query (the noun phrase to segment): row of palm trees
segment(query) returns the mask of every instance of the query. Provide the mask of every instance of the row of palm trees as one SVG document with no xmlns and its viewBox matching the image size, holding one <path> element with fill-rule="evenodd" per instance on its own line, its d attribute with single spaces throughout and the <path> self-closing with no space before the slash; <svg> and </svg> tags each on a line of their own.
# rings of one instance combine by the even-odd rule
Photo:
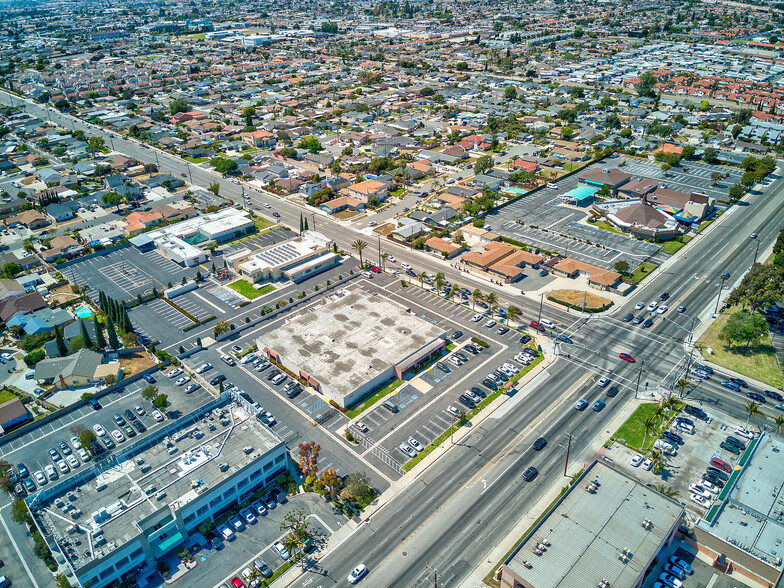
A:
<svg viewBox="0 0 784 588">
<path fill-rule="evenodd" d="M 746 426 L 748 426 L 749 422 L 756 422 L 756 416 L 765 416 L 760 409 L 760 404 L 750 400 L 744 407 L 744 411 L 748 416 Z M 781 435 L 782 428 L 784 428 L 784 416 L 779 414 L 773 419 L 777 427 L 777 433 Z"/>
</svg>

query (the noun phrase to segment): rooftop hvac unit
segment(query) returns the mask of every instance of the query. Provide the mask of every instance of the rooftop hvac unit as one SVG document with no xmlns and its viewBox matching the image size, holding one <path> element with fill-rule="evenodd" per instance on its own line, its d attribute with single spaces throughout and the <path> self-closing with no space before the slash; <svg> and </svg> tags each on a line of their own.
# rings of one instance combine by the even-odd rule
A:
<svg viewBox="0 0 784 588">
<path fill-rule="evenodd" d="M 525 568 L 530 569 L 532 569 L 533 565 L 529 562 L 527 560 L 523 560 L 522 564 Z"/>
<path fill-rule="evenodd" d="M 606 579 L 602 579 L 602 580 L 599 584 L 599 588 L 609 588 L 611 587 L 611 583 Z"/>
<path fill-rule="evenodd" d="M 628 563 L 629 559 L 625 554 L 621 553 L 618 558 L 621 562 L 625 564 Z"/>
<path fill-rule="evenodd" d="M 535 555 L 540 556 L 544 553 L 543 551 L 537 548 L 534 552 Z"/>
<path fill-rule="evenodd" d="M 542 543 L 546 546 L 548 547 L 551 546 L 551 542 L 547 538 L 543 538 L 545 539 L 542 539 Z"/>
<path fill-rule="evenodd" d="M 651 530 L 653 528 L 653 524 L 651 520 L 647 518 L 643 520 L 642 524 L 643 528 L 647 530 Z"/>
</svg>

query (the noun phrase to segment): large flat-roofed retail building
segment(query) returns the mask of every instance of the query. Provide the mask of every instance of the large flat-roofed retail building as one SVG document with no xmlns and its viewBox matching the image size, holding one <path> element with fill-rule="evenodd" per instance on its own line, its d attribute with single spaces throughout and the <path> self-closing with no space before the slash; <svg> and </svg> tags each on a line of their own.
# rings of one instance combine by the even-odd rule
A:
<svg viewBox="0 0 784 588">
<path fill-rule="evenodd" d="M 229 260 L 236 272 L 254 283 L 272 280 L 290 279 L 295 282 L 314 275 L 337 264 L 340 257 L 329 251 L 332 241 L 320 233 L 312 231 L 305 231 L 300 235 L 268 246 L 259 251 L 252 252 L 248 250 L 238 252 Z"/>
<path fill-rule="evenodd" d="M 251 407 L 241 408 L 231 402 L 229 394 L 225 392 L 221 397 L 143 437 L 133 444 L 126 443 L 105 459 L 86 463 L 73 475 L 41 490 L 26 499 L 38 527 L 58 561 L 67 566 L 69 581 L 87 588 L 100 588 L 125 578 L 138 577 L 141 570 L 155 571 L 155 562 L 165 554 L 181 548 L 200 524 L 231 505 L 239 503 L 286 471 L 288 464 L 287 451 L 282 439 L 254 417 Z"/>
<path fill-rule="evenodd" d="M 601 462 L 594 461 L 505 561 L 501 571 L 501 588 L 594 588 L 600 586 L 615 588 L 636 588 L 642 585 L 647 570 L 653 560 L 675 537 L 684 512 L 682 505 Z"/>
<path fill-rule="evenodd" d="M 257 341 L 258 347 L 343 408 L 355 403 L 376 386 L 394 377 L 399 377 L 430 357 L 444 349 L 446 336 L 444 329 L 411 313 L 407 308 L 380 295 L 358 288 L 352 290 L 341 290 L 279 327 L 260 336 Z"/>
</svg>

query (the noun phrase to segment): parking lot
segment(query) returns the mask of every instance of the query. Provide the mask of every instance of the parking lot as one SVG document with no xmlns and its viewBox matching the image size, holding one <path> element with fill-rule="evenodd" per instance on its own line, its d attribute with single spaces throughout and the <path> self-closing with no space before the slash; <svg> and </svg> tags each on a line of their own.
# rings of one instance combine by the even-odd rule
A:
<svg viewBox="0 0 784 588">
<path fill-rule="evenodd" d="M 207 543 L 203 543 L 191 549 L 197 564 L 181 581 L 190 586 L 216 586 L 224 582 L 228 583 L 232 577 L 241 575 L 243 568 L 253 568 L 253 562 L 258 558 L 268 565 L 273 571 L 285 563 L 270 547 L 285 534 L 279 526 L 287 513 L 301 508 L 305 511 L 309 525 L 309 532 L 316 548 L 321 548 L 329 537 L 346 522 L 345 517 L 336 513 L 322 497 L 314 494 L 304 494 L 291 497 L 285 504 L 279 504 L 265 515 L 258 517 L 255 523 L 247 525 L 243 530 L 235 534 L 236 538 L 230 541 L 224 541 L 221 548 L 217 550 Z"/>
<path fill-rule="evenodd" d="M 750 441 L 734 432 L 736 426 L 745 426 L 745 422 L 738 422 L 709 407 L 704 407 L 710 423 L 682 411 L 681 416 L 691 419 L 694 424 L 694 433 L 690 434 L 671 426 L 670 430 L 674 431 L 683 439 L 683 443 L 678 445 L 675 455 L 666 456 L 666 464 L 662 473 L 658 475 L 639 466 L 634 466 L 629 462 L 635 452 L 620 445 L 615 445 L 605 454 L 613 459 L 617 468 L 646 484 L 656 487 L 661 484 L 675 492 L 674 498 L 685 505 L 687 511 L 694 517 L 703 517 L 717 495 L 712 493 L 704 506 L 699 505 L 689 498 L 695 492 L 688 487 L 699 482 L 711 459 L 716 457 L 724 461 L 734 468 L 743 454 L 737 455 L 720 447 L 721 443 L 730 435 L 739 440 L 748 448 Z"/>
<path fill-rule="evenodd" d="M 664 187 L 688 193 L 695 191 L 703 192 L 717 199 L 726 199 L 730 186 L 738 182 L 742 171 L 734 169 L 710 165 L 702 162 L 690 162 L 684 167 L 678 166 L 668 171 L 666 178 L 660 164 L 631 158 L 621 157 L 600 162 L 576 174 L 554 182 L 558 189 L 542 188 L 488 214 L 486 221 L 494 232 L 548 250 L 605 268 L 610 269 L 620 260 L 625 260 L 632 269 L 656 255 L 661 247 L 657 245 L 600 229 L 585 222 L 589 215 L 587 210 L 565 205 L 559 196 L 568 192 L 579 185 L 579 176 L 588 169 L 599 168 L 615 168 L 622 164 L 621 170 L 634 176 L 655 179 Z M 717 171 L 730 174 L 729 178 L 719 181 L 717 186 L 712 186 L 711 174 Z M 525 283 L 524 289 L 533 289 Z"/>
</svg>

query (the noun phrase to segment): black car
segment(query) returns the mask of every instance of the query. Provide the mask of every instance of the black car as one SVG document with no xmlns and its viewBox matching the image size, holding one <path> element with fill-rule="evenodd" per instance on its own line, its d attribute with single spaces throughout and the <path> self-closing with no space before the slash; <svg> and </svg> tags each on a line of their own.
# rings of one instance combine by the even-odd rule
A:
<svg viewBox="0 0 784 588">
<path fill-rule="evenodd" d="M 481 388 L 477 387 L 472 387 L 470 390 L 475 394 L 476 394 L 482 398 L 486 398 L 486 394 Z"/>
<path fill-rule="evenodd" d="M 59 442 L 58 446 L 62 452 L 66 456 L 71 454 L 71 448 L 64 442 Z"/>
<path fill-rule="evenodd" d="M 525 334 L 520 337 L 519 342 L 522 344 L 526 344 L 531 340 L 531 336 Z"/>
<path fill-rule="evenodd" d="M 25 478 L 22 482 L 28 492 L 28 493 L 32 493 L 36 491 L 36 486 L 34 482 L 29 478 Z"/>
<path fill-rule="evenodd" d="M 112 416 L 116 424 L 121 427 L 125 425 L 126 421 L 124 420 L 120 414 L 116 413 Z"/>
<path fill-rule="evenodd" d="M 644 321 L 642 326 L 644 327 L 642 328 L 648 328 L 653 325 L 653 320 L 649 318 Z"/>
<path fill-rule="evenodd" d="M 56 462 L 62 459 L 59 453 L 56 449 L 52 448 L 51 447 L 48 451 L 48 452 L 52 461 L 52 462 Z"/>
<path fill-rule="evenodd" d="M 721 448 L 732 453 L 736 455 L 740 455 L 740 448 L 733 444 L 726 441 L 725 441 L 720 444 L 720 448 Z"/>
<path fill-rule="evenodd" d="M 748 383 L 743 380 L 739 378 L 729 378 L 729 381 L 733 382 L 739 386 L 744 388 L 748 387 Z"/>
<path fill-rule="evenodd" d="M 451 373 L 451 371 L 446 365 L 439 361 L 436 365 L 440 370 L 447 374 Z"/>
<path fill-rule="evenodd" d="M 679 416 L 675 418 L 677 422 L 682 422 L 692 426 L 694 426 L 694 422 L 690 419 L 686 417 Z"/>
<path fill-rule="evenodd" d="M 634 318 L 634 314 L 632 313 L 627 313 L 623 318 L 622 320 L 625 322 L 629 322 L 633 320 Z"/>
<path fill-rule="evenodd" d="M 780 402 L 784 400 L 784 396 L 783 396 L 777 392 L 769 391 L 765 391 L 764 394 L 768 397 Z"/>
<path fill-rule="evenodd" d="M 509 378 L 506 374 L 499 370 L 495 370 L 493 373 L 504 382 L 508 381 L 510 379 Z"/>
<path fill-rule="evenodd" d="M 532 448 L 536 451 L 538 451 L 542 449 L 547 445 L 547 441 L 544 437 L 540 437 L 533 443 Z"/>
<path fill-rule="evenodd" d="M 101 409 L 103 407 L 102 406 L 97 400 L 93 399 L 88 399 L 88 403 L 91 407 L 92 409 L 96 411 Z"/>
<path fill-rule="evenodd" d="M 25 496 L 27 495 L 27 491 L 24 484 L 20 483 L 16 483 L 14 487 L 14 492 L 16 496 L 20 498 Z"/>
<path fill-rule="evenodd" d="M 115 444 L 114 443 L 109 436 L 105 436 L 101 438 L 101 440 L 107 449 L 110 450 L 115 448 Z"/>
<path fill-rule="evenodd" d="M 303 389 L 301 385 L 299 384 L 298 384 L 286 391 L 286 394 L 289 399 L 292 399 L 301 393 Z"/>
<path fill-rule="evenodd" d="M 136 416 L 130 409 L 126 409 L 123 414 L 128 421 L 132 421 L 136 420 Z"/>
<path fill-rule="evenodd" d="M 496 386 L 495 382 L 488 378 L 486 378 L 482 380 L 482 384 L 489 389 L 493 391 L 497 390 L 497 384 Z"/>
<path fill-rule="evenodd" d="M 463 349 L 469 352 L 473 355 L 477 355 L 478 353 L 477 349 L 474 346 L 470 345 L 466 345 Z"/>
<path fill-rule="evenodd" d="M 726 481 L 730 478 L 727 473 L 717 468 L 709 465 L 706 469 L 706 473 L 710 474 L 719 478 Z"/>
<path fill-rule="evenodd" d="M 661 301 L 665 301 L 669 299 L 670 295 L 668 292 L 664 292 L 659 297 Z"/>
<path fill-rule="evenodd" d="M 632 322 L 636 325 L 642 323 L 645 319 L 645 317 L 641 315 L 636 317 L 635 317 Z"/>
<path fill-rule="evenodd" d="M 460 402 L 470 409 L 474 409 L 476 405 L 474 401 L 464 394 L 461 394 L 458 399 L 459 401 Z"/>
<path fill-rule="evenodd" d="M 458 330 L 453 333 L 452 332 L 451 338 L 454 340 L 461 339 L 459 338 L 463 337 L 463 332 Z"/>
<path fill-rule="evenodd" d="M 272 380 L 273 378 L 281 373 L 279 369 L 274 369 L 267 374 L 266 377 L 267 380 Z"/>
<path fill-rule="evenodd" d="M 531 480 L 535 479 L 538 474 L 538 470 L 534 467 L 530 465 L 525 471 L 523 475 L 523 479 L 528 482 L 533 481 Z"/>
<path fill-rule="evenodd" d="M 613 398 L 611 397 L 615 397 L 618 394 L 619 390 L 617 386 L 613 386 L 609 387 L 606 393 L 607 396 Z"/>
<path fill-rule="evenodd" d="M 468 361 L 468 359 L 466 355 L 460 352 L 455 352 L 453 355 L 459 358 L 461 361 L 466 362 Z"/>
<path fill-rule="evenodd" d="M 382 406 L 387 410 L 392 413 L 396 413 L 400 410 L 399 409 L 396 405 L 389 401 L 384 401 L 383 403 L 382 401 Z"/>
<path fill-rule="evenodd" d="M 680 445 L 684 444 L 683 438 L 679 435 L 670 431 L 666 431 L 662 433 L 661 437 L 665 438 L 676 443 Z"/>
<path fill-rule="evenodd" d="M 695 365 L 695 368 L 705 372 L 712 375 L 714 371 L 710 366 L 704 365 Z"/>
<path fill-rule="evenodd" d="M 146 431 L 146 427 L 140 420 L 136 420 L 131 422 L 132 426 L 140 433 Z"/>
<path fill-rule="evenodd" d="M 686 413 L 696 417 L 704 420 L 708 415 L 701 409 L 690 405 L 686 405 L 684 409 L 683 409 Z"/>
<path fill-rule="evenodd" d="M 711 483 L 719 488 L 724 488 L 725 484 L 724 480 L 716 476 L 712 475 L 708 473 L 702 474 L 702 479 Z"/>
<path fill-rule="evenodd" d="M 746 395 L 747 397 L 752 399 L 760 403 L 766 403 L 766 398 L 762 395 L 758 393 L 754 392 L 748 392 Z"/>
<path fill-rule="evenodd" d="M 210 384 L 214 386 L 218 385 L 219 383 L 224 381 L 226 380 L 226 376 L 222 374 L 219 374 L 210 380 Z"/>
<path fill-rule="evenodd" d="M 746 446 L 744 442 L 735 437 L 731 435 L 727 437 L 725 441 L 732 444 L 737 446 L 740 450 L 745 450 Z"/>
</svg>

